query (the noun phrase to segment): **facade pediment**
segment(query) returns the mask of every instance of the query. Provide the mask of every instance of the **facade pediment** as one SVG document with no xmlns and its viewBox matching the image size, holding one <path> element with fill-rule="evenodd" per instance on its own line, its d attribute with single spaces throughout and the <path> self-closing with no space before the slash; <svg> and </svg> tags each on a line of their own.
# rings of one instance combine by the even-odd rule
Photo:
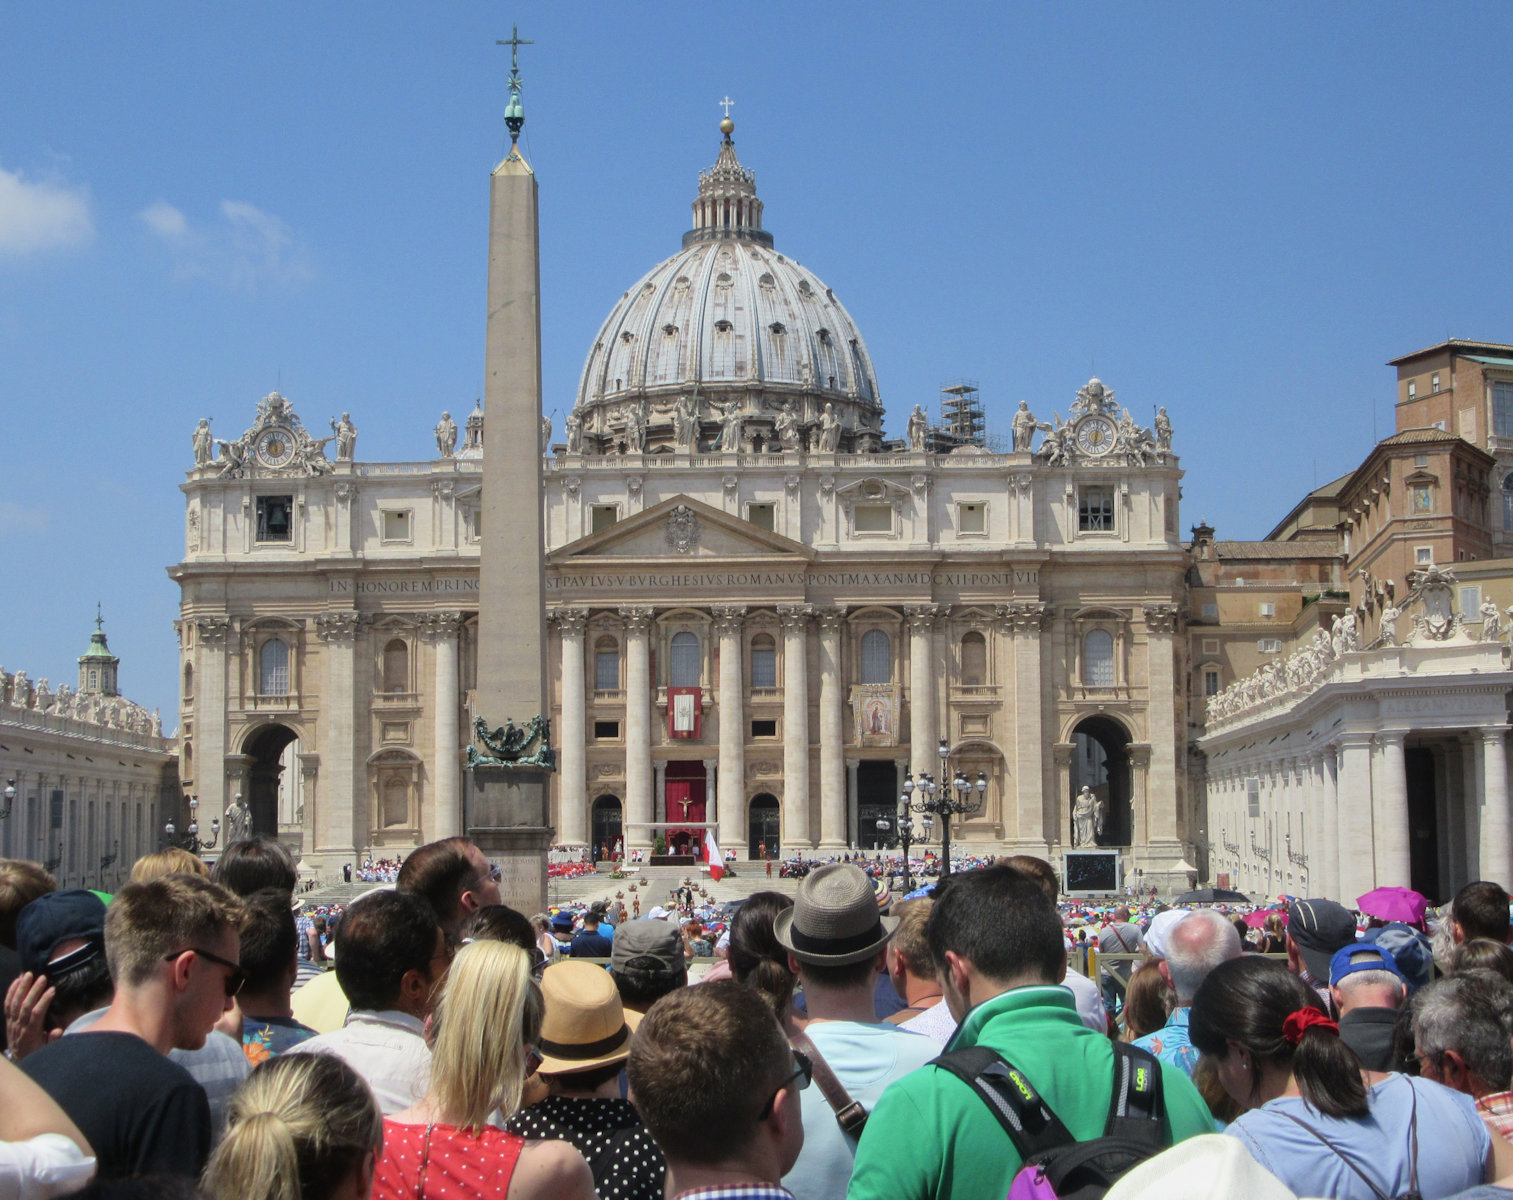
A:
<svg viewBox="0 0 1513 1200">
<path fill-rule="evenodd" d="M 579 558 L 619 558 L 629 560 L 702 560 L 800 557 L 813 560 L 815 552 L 794 541 L 712 507 L 682 493 L 600 531 L 562 547 L 548 556 L 548 565 L 565 565 Z"/>
</svg>

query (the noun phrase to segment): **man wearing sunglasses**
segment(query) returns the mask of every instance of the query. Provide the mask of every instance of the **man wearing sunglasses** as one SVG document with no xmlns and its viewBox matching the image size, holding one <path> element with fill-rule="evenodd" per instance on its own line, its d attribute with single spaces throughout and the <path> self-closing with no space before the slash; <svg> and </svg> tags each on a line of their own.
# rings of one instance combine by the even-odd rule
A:
<svg viewBox="0 0 1513 1200">
<path fill-rule="evenodd" d="M 83 1132 L 96 1153 L 101 1177 L 148 1174 L 198 1176 L 209 1156 L 212 1128 L 206 1092 L 185 1069 L 168 1059 L 169 1051 L 202 1049 L 213 1026 L 230 1007 L 245 978 L 238 961 L 243 906 L 233 895 L 206 879 L 190 875 L 171 875 L 125 886 L 108 907 L 105 923 L 105 950 L 115 990 L 111 1005 L 91 1027 L 46 1045 L 25 1059 L 22 1068 L 56 1100 Z"/>
<path fill-rule="evenodd" d="M 631 1098 L 667 1161 L 666 1196 L 682 1200 L 719 1197 L 723 1200 L 792 1200 L 792 1194 L 779 1183 L 796 1162 L 805 1139 L 798 1094 L 810 1084 L 810 1063 L 790 1046 L 773 1012 L 756 990 L 728 980 L 670 993 L 651 1006 L 632 1039 L 628 1068 Z"/>
</svg>

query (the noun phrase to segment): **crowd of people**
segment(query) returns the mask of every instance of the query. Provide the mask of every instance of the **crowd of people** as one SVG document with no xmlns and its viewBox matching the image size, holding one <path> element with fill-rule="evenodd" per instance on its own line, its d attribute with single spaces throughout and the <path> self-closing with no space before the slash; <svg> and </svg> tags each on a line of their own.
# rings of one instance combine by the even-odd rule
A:
<svg viewBox="0 0 1513 1200">
<path fill-rule="evenodd" d="M 212 867 L 179 849 L 146 856 L 114 897 L 58 887 L 36 863 L 0 860 L 0 971 L 5 983 L 5 1061 L 0 1062 L 0 1196 L 202 1197 L 206 1200 L 450 1200 L 473 1197 L 645 1200 L 929 1200 L 1078 1194 L 1120 1198 L 1496 1196 L 1513 1176 L 1513 974 L 1508 894 L 1495 882 L 1469 883 L 1435 920 L 1421 907 L 1385 917 L 1322 898 L 1293 898 L 1251 911 L 1149 904 L 1091 908 L 1065 899 L 1050 863 L 1022 855 L 957 871 L 924 894 L 901 899 L 873 861 L 811 863 L 794 895 L 757 891 L 725 922 L 690 883 L 639 916 L 639 892 L 527 916 L 500 902 L 500 872 L 474 843 L 456 837 L 418 848 L 396 868 L 392 882 L 342 906 L 313 907 L 297 899 L 294 861 L 275 839 L 256 837 L 228 845 Z"/>
</svg>

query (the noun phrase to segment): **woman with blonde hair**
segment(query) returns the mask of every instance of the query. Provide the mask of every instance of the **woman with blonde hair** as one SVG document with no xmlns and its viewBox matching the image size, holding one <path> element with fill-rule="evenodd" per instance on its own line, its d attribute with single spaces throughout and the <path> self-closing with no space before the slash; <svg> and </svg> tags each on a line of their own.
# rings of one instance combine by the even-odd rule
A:
<svg viewBox="0 0 1513 1200">
<path fill-rule="evenodd" d="M 514 944 L 479 940 L 463 946 L 450 967 L 433 1018 L 431 1071 L 427 1093 L 417 1104 L 384 1120 L 384 1147 L 373 1189 L 374 1200 L 450 1200 L 487 1195 L 512 1200 L 595 1200 L 592 1172 L 578 1151 L 563 1141 L 529 1142 L 494 1125 L 490 1119 L 508 1121 L 520 1107 L 524 1081 L 539 1061 L 532 1048 L 540 1033 L 543 1011 L 542 994 L 531 978 L 531 956 Z"/>
<path fill-rule="evenodd" d="M 277 1056 L 258 1067 L 235 1095 L 229 1109 L 226 1133 L 207 1165 L 203 1185 L 212 1200 L 365 1200 L 370 1195 L 383 1132 L 381 1113 L 367 1084 L 339 1057 L 316 1054 Z"/>
<path fill-rule="evenodd" d="M 176 846 L 143 855 L 133 865 L 130 874 L 130 882 L 146 882 L 171 874 L 194 874 L 208 878 L 211 870 L 199 857 L 182 848 Z"/>
</svg>

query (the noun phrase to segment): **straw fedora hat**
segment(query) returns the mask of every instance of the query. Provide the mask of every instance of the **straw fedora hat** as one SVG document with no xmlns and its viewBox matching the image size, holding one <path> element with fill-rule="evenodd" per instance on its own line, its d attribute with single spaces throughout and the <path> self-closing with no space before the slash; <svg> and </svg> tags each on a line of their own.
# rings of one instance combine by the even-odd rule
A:
<svg viewBox="0 0 1513 1200">
<path fill-rule="evenodd" d="M 817 964 L 843 965 L 858 962 L 878 953 L 896 930 L 899 918 L 880 916 L 877 898 L 871 881 L 861 869 L 851 864 L 839 863 L 821 866 L 806 876 L 800 885 L 794 905 L 778 913 L 774 922 L 775 939 L 801 961 Z"/>
<path fill-rule="evenodd" d="M 537 1046 L 542 1058 L 541 1074 L 567 1074 L 623 1062 L 628 1058 L 631 1035 L 640 1020 L 640 1014 L 624 1010 L 617 988 L 609 973 L 594 963 L 570 960 L 550 965 L 543 973 L 541 984 L 544 1002 L 544 1014 Z"/>
</svg>

